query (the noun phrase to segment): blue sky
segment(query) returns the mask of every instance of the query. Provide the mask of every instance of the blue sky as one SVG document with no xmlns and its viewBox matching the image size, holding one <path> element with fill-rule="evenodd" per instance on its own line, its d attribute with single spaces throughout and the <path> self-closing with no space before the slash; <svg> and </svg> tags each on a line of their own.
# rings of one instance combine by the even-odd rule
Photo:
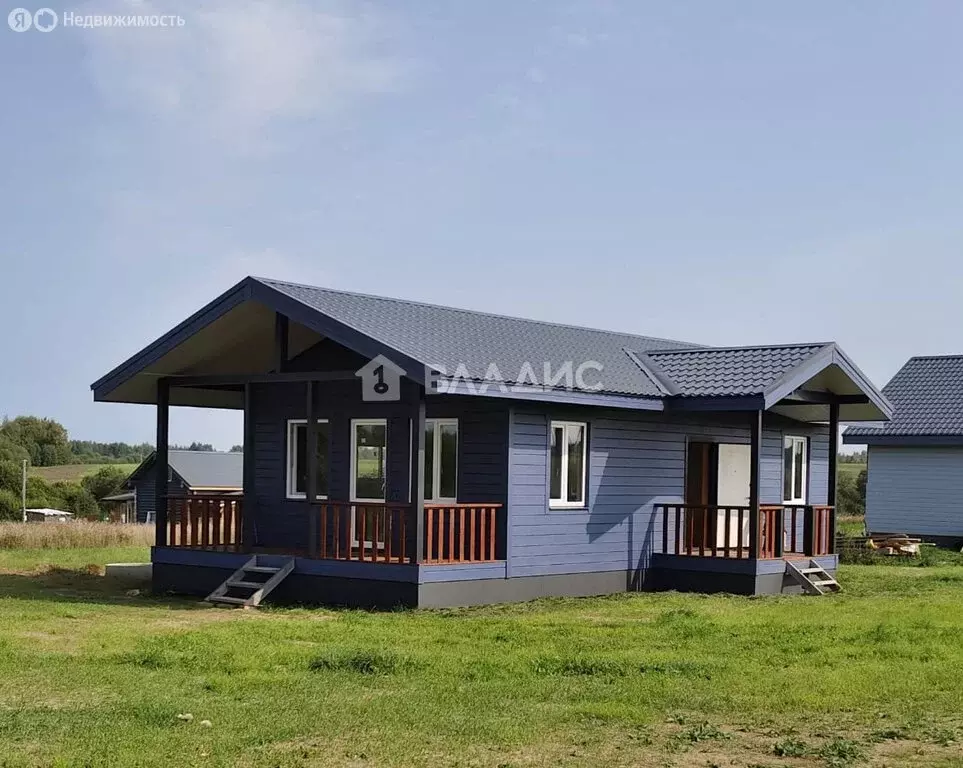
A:
<svg viewBox="0 0 963 768">
<path fill-rule="evenodd" d="M 248 273 L 505 313 L 715 344 L 837 340 L 879 386 L 911 355 L 963 352 L 963 216 L 963 5 L 956 2 L 539 2 L 311 3 L 202 0 L 190 3 L 104 1 L 70 7 L 76 13 L 174 13 L 186 20 L 179 28 L 0 30 L 0 124 L 1 414 L 30 413 L 58 418 L 77 439 L 152 441 L 153 408 L 93 403 L 88 384 Z M 174 442 L 209 441 L 224 449 L 241 439 L 236 414 L 179 410 L 171 419 Z"/>
</svg>

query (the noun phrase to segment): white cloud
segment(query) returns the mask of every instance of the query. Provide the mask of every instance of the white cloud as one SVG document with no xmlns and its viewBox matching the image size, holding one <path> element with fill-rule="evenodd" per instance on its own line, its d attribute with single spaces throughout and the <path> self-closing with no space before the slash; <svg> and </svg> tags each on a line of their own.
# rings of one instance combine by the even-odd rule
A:
<svg viewBox="0 0 963 768">
<path fill-rule="evenodd" d="M 183 129 L 198 140 L 216 141 L 227 148 L 248 149 L 266 140 L 268 126 L 279 121 L 310 118 L 334 113 L 361 96 L 394 90 L 403 78 L 404 63 L 383 52 L 391 30 L 385 19 L 361 6 L 329 3 L 300 3 L 295 0 L 203 0 L 191 4 L 137 0 L 116 0 L 109 5 L 95 1 L 82 13 L 116 14 L 179 14 L 185 21 L 184 27 L 87 29 L 77 33 L 88 47 L 88 60 L 93 80 L 107 102 L 114 107 L 155 120 L 168 129 Z"/>
</svg>

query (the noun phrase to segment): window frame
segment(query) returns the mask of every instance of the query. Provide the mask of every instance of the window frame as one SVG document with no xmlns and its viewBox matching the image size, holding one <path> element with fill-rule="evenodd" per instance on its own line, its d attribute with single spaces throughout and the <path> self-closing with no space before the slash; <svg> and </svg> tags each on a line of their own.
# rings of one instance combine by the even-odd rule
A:
<svg viewBox="0 0 963 768">
<path fill-rule="evenodd" d="M 793 460 L 791 464 L 790 489 L 794 489 L 796 477 L 795 446 L 802 443 L 802 481 L 800 486 L 802 493 L 801 498 L 785 498 L 786 478 L 783 476 L 783 504 L 795 506 L 806 506 L 808 497 L 809 465 L 809 438 L 802 435 L 783 434 L 783 452 L 782 461 L 783 473 L 785 473 L 785 452 L 791 445 L 793 450 Z"/>
<path fill-rule="evenodd" d="M 286 426 L 286 483 L 285 487 L 286 499 L 291 500 L 307 500 L 307 492 L 296 492 L 297 459 L 296 455 L 297 447 L 296 434 L 298 424 L 307 427 L 307 418 L 287 419 Z M 317 418 L 317 424 L 330 424 L 329 419 L 323 418 Z M 327 494 L 317 494 L 315 500 L 325 500 L 329 498 Z M 330 432 L 329 434 L 329 465 L 330 463 Z"/>
<path fill-rule="evenodd" d="M 389 441 L 388 440 L 388 420 L 384 418 L 357 418 L 350 421 L 350 456 L 349 467 L 350 471 L 349 486 L 350 502 L 381 504 L 387 503 L 388 491 L 387 482 Z M 357 426 L 383 426 L 385 430 L 385 460 L 384 467 L 385 479 L 384 498 L 379 499 L 365 498 L 357 498 L 356 494 L 357 474 Z"/>
<path fill-rule="evenodd" d="M 588 423 L 584 422 L 568 420 L 550 420 L 549 424 L 548 445 L 548 493 L 550 509 L 578 509 L 587 507 L 587 471 L 588 449 Z M 569 465 L 568 454 L 569 443 L 567 435 L 570 428 L 581 428 L 583 437 L 583 450 L 581 472 L 582 477 L 581 498 L 575 501 L 566 500 L 568 484 L 568 469 Z M 553 499 L 551 495 L 551 469 L 552 453 L 551 446 L 552 436 L 556 428 L 563 428 L 563 434 L 560 483 L 560 491 L 563 497 L 559 499 Z"/>
<path fill-rule="evenodd" d="M 435 504 L 456 504 L 458 496 L 458 470 L 459 464 L 458 457 L 460 442 L 460 428 L 457 418 L 425 418 L 426 430 L 429 425 L 433 425 L 432 436 L 432 465 L 431 470 L 432 488 L 435 494 L 429 499 L 426 495 L 425 502 Z M 437 495 L 441 487 L 441 468 L 442 464 L 441 451 L 442 442 L 440 426 L 454 426 L 456 439 L 455 450 L 455 495 L 451 497 Z"/>
</svg>

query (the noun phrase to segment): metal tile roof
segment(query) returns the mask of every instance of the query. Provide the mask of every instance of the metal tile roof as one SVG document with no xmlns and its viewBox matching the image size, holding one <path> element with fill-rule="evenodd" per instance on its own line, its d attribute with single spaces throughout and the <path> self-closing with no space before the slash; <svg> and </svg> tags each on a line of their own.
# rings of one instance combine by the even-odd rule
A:
<svg viewBox="0 0 963 768">
<path fill-rule="evenodd" d="M 894 406 L 894 416 L 889 422 L 875 426 L 849 427 L 844 434 L 847 439 L 859 437 L 908 436 L 963 436 L 963 355 L 934 357 L 912 357 L 881 391 Z"/>
<path fill-rule="evenodd" d="M 494 362 L 503 382 L 516 383 L 524 363 L 529 362 L 541 383 L 545 363 L 551 364 L 553 372 L 569 361 L 575 369 L 583 362 L 595 361 L 602 365 L 602 373 L 586 372 L 586 381 L 600 381 L 604 392 L 661 398 L 662 390 L 624 353 L 626 348 L 642 352 L 691 346 L 683 342 L 498 315 L 396 299 L 343 292 L 261 278 L 256 278 L 260 282 L 285 294 L 426 365 L 441 366 L 450 376 L 462 363 L 472 379 L 483 380 Z"/>
<path fill-rule="evenodd" d="M 697 396 L 720 397 L 757 395 L 764 392 L 787 373 L 811 356 L 824 348 L 827 344 L 806 344 L 808 345 L 720 348 L 650 352 L 646 355 L 655 365 L 654 373 L 660 373 L 677 387 L 675 394 L 683 396 Z"/>
<path fill-rule="evenodd" d="M 169 450 L 169 464 L 178 475 L 192 488 L 220 488 L 241 489 L 243 485 L 243 454 L 206 451 Z"/>
</svg>

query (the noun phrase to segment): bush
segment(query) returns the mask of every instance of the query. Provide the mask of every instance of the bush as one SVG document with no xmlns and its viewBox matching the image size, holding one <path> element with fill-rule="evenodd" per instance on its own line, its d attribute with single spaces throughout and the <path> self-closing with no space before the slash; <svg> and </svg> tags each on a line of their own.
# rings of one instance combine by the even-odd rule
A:
<svg viewBox="0 0 963 768">
<path fill-rule="evenodd" d="M 0 488 L 0 520 L 22 520 L 22 514 L 21 499 L 13 492 L 5 488 Z"/>
<path fill-rule="evenodd" d="M 14 461 L 8 461 L 0 458 L 0 489 L 4 489 L 13 493 L 19 497 L 21 491 L 22 477 L 22 463 Z"/>
<path fill-rule="evenodd" d="M 97 501 L 88 489 L 78 486 L 69 499 L 65 499 L 67 511 L 72 512 L 76 518 L 91 520 L 98 520 L 102 519 L 102 513 Z"/>
<path fill-rule="evenodd" d="M 94 500 L 99 503 L 104 497 L 118 492 L 127 476 L 126 472 L 122 468 L 111 466 L 105 466 L 94 473 L 83 477 L 80 482 L 84 489 L 89 492 Z"/>
<path fill-rule="evenodd" d="M 837 486 L 837 514 L 841 516 L 856 517 L 861 517 L 865 515 L 865 471 L 860 473 L 860 478 L 854 478 L 850 475 L 843 474 L 838 477 Z M 862 477 L 862 487 L 860 490 L 859 481 Z"/>
</svg>

